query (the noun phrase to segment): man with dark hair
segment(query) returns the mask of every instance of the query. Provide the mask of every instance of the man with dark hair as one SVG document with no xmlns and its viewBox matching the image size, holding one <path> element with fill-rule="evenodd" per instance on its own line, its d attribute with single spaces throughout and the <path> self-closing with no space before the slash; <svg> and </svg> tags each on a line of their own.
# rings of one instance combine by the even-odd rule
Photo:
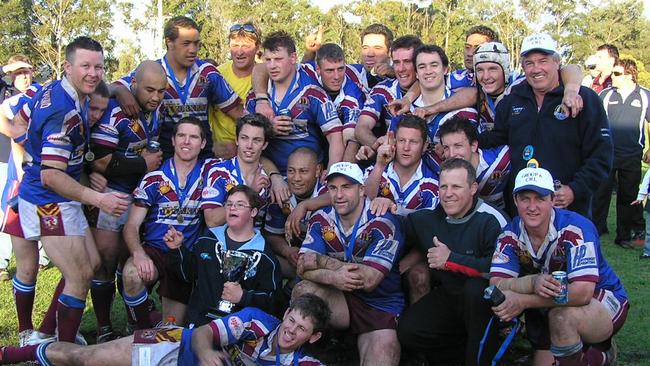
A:
<svg viewBox="0 0 650 366">
<path fill-rule="evenodd" d="M 612 71 L 619 58 L 619 52 L 617 47 L 611 44 L 603 44 L 597 48 L 596 57 L 597 58 L 596 65 L 596 70 L 601 73 L 592 81 L 591 89 L 598 93 L 602 92 L 606 88 L 612 87 Z"/>
<path fill-rule="evenodd" d="M 440 127 L 438 133 L 444 153 L 444 159 L 461 158 L 471 163 L 476 171 L 477 185 L 477 196 L 489 203 L 501 209 L 505 208 L 504 192 L 511 172 L 509 146 L 502 146 L 490 149 L 479 149 L 478 144 L 478 130 L 468 120 L 458 117 L 453 117 Z"/>
<path fill-rule="evenodd" d="M 78 329 L 85 306 L 85 301 L 92 276 L 100 261 L 97 250 L 82 209 L 82 204 L 93 205 L 112 215 L 121 215 L 129 207 L 124 195 L 112 192 L 100 193 L 83 186 L 78 182 L 84 160 L 92 160 L 92 156 L 88 150 L 90 126 L 86 111 L 87 99 L 101 81 L 103 74 L 103 50 L 99 43 L 89 37 L 79 37 L 66 46 L 65 76 L 62 80 L 53 82 L 43 89 L 29 102 L 30 120 L 25 147 L 26 152 L 25 173 L 19 189 L 19 206 L 21 226 L 26 240 L 40 240 L 53 263 L 59 268 L 66 280 L 62 295 L 58 298 L 57 320 L 58 336 L 60 340 L 73 342 Z"/>
<path fill-rule="evenodd" d="M 401 255 L 403 242 L 399 222 L 390 212 L 380 216 L 372 213 L 369 200 L 365 197 L 362 171 L 355 163 L 341 162 L 332 166 L 327 177 L 327 184 L 332 206 L 315 212 L 311 218 L 307 236 L 301 248 L 298 263 L 298 274 L 303 280 L 294 287 L 292 297 L 296 298 L 302 294 L 312 293 L 325 299 L 336 316 L 331 319 L 331 325 L 338 329 L 347 329 L 349 333 L 358 335 L 358 345 L 361 365 L 399 365 L 400 347 L 395 330 L 397 317 L 404 308 L 404 296 L 401 289 L 400 277 L 396 262 Z"/>
<path fill-rule="evenodd" d="M 328 166 L 342 160 L 344 149 L 342 134 L 342 125 L 335 106 L 326 93 L 302 68 L 296 69 L 297 57 L 295 43 L 291 36 L 282 30 L 268 35 L 262 44 L 265 63 L 254 67 L 254 93 L 249 94 L 247 108 L 249 112 L 254 112 L 258 103 L 268 103 L 272 106 L 275 116 L 272 120 L 275 135 L 264 154 L 275 163 L 281 174 L 286 175 L 288 155 L 298 147 L 308 147 L 317 152 L 320 161 L 327 162 Z M 266 74 L 271 79 L 270 83 L 264 85 Z"/>
<path fill-rule="evenodd" d="M 287 171 L 287 181 L 291 195 L 288 201 L 270 204 L 267 213 L 264 228 L 266 239 L 278 258 L 282 271 L 283 277 L 290 279 L 295 278 L 298 255 L 300 247 L 306 235 L 309 212 L 303 220 L 301 227 L 301 233 L 292 238 L 285 230 L 286 219 L 299 203 L 314 197 L 318 197 L 328 191 L 320 179 L 322 167 L 315 152 L 304 146 L 293 151 L 289 157 Z"/>
<path fill-rule="evenodd" d="M 526 80 L 513 87 L 510 93 L 497 105 L 494 129 L 479 135 L 480 146 L 484 148 L 508 145 L 510 149 L 512 170 L 518 171 L 529 165 L 542 166 L 551 171 L 559 182 L 559 187 L 554 197 L 556 207 L 570 209 L 591 218 L 591 197 L 596 187 L 606 178 L 611 166 L 612 147 L 607 118 L 601 102 L 593 91 L 581 86 L 579 93 L 584 103 L 584 109 L 576 116 L 566 114 L 562 109 L 564 88 L 560 81 L 560 66 L 561 62 L 556 43 L 548 34 L 540 33 L 526 37 L 522 43 L 521 58 Z M 511 174 L 505 196 L 508 212 L 515 213 L 510 193 L 515 177 Z"/>
<path fill-rule="evenodd" d="M 204 185 L 204 164 L 199 155 L 206 142 L 206 135 L 201 121 L 193 117 L 185 117 L 173 126 L 175 133 L 172 141 L 175 149 L 174 157 L 163 162 L 160 168 L 145 175 L 133 193 L 134 204 L 130 208 L 127 221 L 123 230 L 124 240 L 131 255 L 123 266 L 123 296 L 139 329 L 151 328 L 161 319 L 160 314 L 151 311 L 152 302 L 149 298 L 147 287 L 160 280 L 158 291 L 162 298 L 163 313 L 166 319 L 171 316 L 180 324 L 184 324 L 186 307 L 192 287 L 180 277 L 171 273 L 166 265 L 165 253 L 169 250 L 162 237 L 171 225 L 185 236 L 184 246 L 191 249 L 197 240 L 203 226 L 201 214 L 201 196 Z"/>
<path fill-rule="evenodd" d="M 167 264 L 172 272 L 194 286 L 188 305 L 188 325 L 201 326 L 225 314 L 217 308 L 219 301 L 224 300 L 234 304 L 235 311 L 251 306 L 270 313 L 274 311 L 276 292 L 281 284 L 281 270 L 271 249 L 265 242 L 259 229 L 255 229 L 255 220 L 262 208 L 263 203 L 257 192 L 247 185 L 240 184 L 227 191 L 224 205 L 226 212 L 225 225 L 211 228 L 204 232 L 190 251 L 184 244 L 183 234 L 171 227 L 165 236 L 165 242 L 170 249 L 167 255 Z M 259 256 L 260 260 L 253 267 L 249 267 L 241 283 L 228 281 L 223 275 L 222 262 L 217 256 L 228 251 L 235 251 L 247 254 L 252 257 Z"/>
<path fill-rule="evenodd" d="M 466 39 L 464 46 L 464 69 L 457 70 L 449 74 L 447 85 L 453 91 L 459 88 L 466 87 L 470 87 L 474 85 L 474 62 L 473 57 L 476 50 L 481 44 L 488 42 L 497 42 L 499 41 L 497 33 L 489 27 L 482 25 L 470 27 L 465 33 Z"/>
<path fill-rule="evenodd" d="M 183 118 L 189 116 L 199 119 L 208 133 L 206 144 L 201 153 L 201 159 L 213 156 L 213 142 L 208 117 L 208 109 L 209 105 L 215 105 L 234 119 L 240 118 L 243 111 L 241 101 L 223 77 L 213 65 L 201 60 L 197 56 L 200 45 L 200 31 L 198 26 L 192 19 L 182 16 L 178 16 L 170 19 L 166 24 L 164 30 L 164 37 L 167 50 L 165 56 L 157 61 L 164 67 L 168 80 L 168 86 L 163 100 L 164 112 L 160 129 L 160 141 L 164 159 L 168 159 L 174 154 L 173 139 L 173 126 Z M 112 90 L 125 114 L 135 118 L 141 109 L 128 87 L 134 74 L 133 72 L 112 84 Z"/>
<path fill-rule="evenodd" d="M 262 33 L 258 26 L 253 21 L 242 21 L 230 26 L 228 37 L 228 43 L 231 59 L 223 63 L 216 68 L 241 99 L 242 105 L 252 86 L 252 72 L 261 45 Z M 210 105 L 210 122 L 212 129 L 212 136 L 214 140 L 214 152 L 217 157 L 228 159 L 236 155 L 236 137 L 235 130 L 237 121 L 215 106 Z"/>
<path fill-rule="evenodd" d="M 480 361 L 478 357 L 481 341 L 491 316 L 489 304 L 482 299 L 483 290 L 488 284 L 487 276 L 496 240 L 507 221 L 506 217 L 498 210 L 478 197 L 475 170 L 469 161 L 452 157 L 442 164 L 440 176 L 440 204 L 435 210 L 422 210 L 409 214 L 406 219 L 405 228 L 407 243 L 414 244 L 421 259 L 426 258 L 430 271 L 432 289 L 418 301 L 410 306 L 399 319 L 398 334 L 400 342 L 405 349 L 424 353 L 427 359 L 442 362 L 461 362 L 465 365 L 487 365 L 498 348 L 494 337 L 487 338 Z"/>
<path fill-rule="evenodd" d="M 491 263 L 490 282 L 500 289 L 506 299 L 501 304 L 493 308 L 494 314 L 506 323 L 524 312 L 526 321 L 526 334 L 535 352 L 534 365 L 556 364 L 561 366 L 614 365 L 616 348 L 612 348 L 611 339 L 624 324 L 629 309 L 628 296 L 621 282 L 602 254 L 597 231 L 590 220 L 574 212 L 554 207 L 554 178 L 546 168 L 523 168 L 516 176 L 513 193 L 518 215 L 504 230 L 498 239 Z M 554 276 L 556 270 L 565 273 L 564 284 Z"/>
<path fill-rule="evenodd" d="M 167 85 L 167 79 L 164 70 L 160 64 L 153 61 L 143 61 L 137 68 L 134 76 L 131 81 L 130 89 L 140 107 L 140 112 L 137 119 L 128 118 L 114 98 L 108 102 L 108 112 L 103 114 L 99 123 L 93 126 L 91 134 L 91 149 L 96 157 L 92 164 L 93 170 L 102 174 L 107 180 L 106 192 L 120 192 L 128 195 L 128 200 L 132 201 L 131 194 L 145 174 L 158 169 L 162 160 L 162 153 L 158 148 L 152 149 L 151 142 L 157 142 L 159 134 L 160 108 Z M 99 344 L 114 337 L 110 318 L 111 306 L 115 291 L 115 276 L 118 259 L 123 256 L 126 248 L 121 235 L 123 227 L 127 220 L 128 212 L 123 213 L 120 217 L 109 216 L 91 206 L 88 210 L 88 218 L 102 261 L 100 268 L 91 284 L 91 294 L 98 323 L 97 339 Z"/>
<path fill-rule="evenodd" d="M 305 353 L 303 346 L 319 341 L 332 315 L 324 299 L 306 293 L 304 296 L 294 299 L 280 320 L 256 308 L 247 308 L 193 329 L 188 329 L 172 326 L 137 331 L 133 336 L 126 337 L 106 343 L 86 347 L 66 342 L 47 343 L 37 346 L 15 347 L 0 347 L 0 364 L 10 364 L 33 361 L 45 366 L 54 365 L 80 366 L 94 363 L 110 366 L 149 365 L 174 365 L 185 366 L 204 365 L 243 364 L 294 366 L 318 366 L 323 365 L 318 360 Z"/>
<path fill-rule="evenodd" d="M 416 72 L 414 64 L 414 52 L 422 43 L 418 37 L 412 35 L 408 35 L 397 38 L 392 44 L 390 50 L 391 57 L 396 78 L 383 81 L 375 86 L 370 93 L 359 118 L 355 131 L 355 136 L 360 145 L 365 146 L 372 147 L 379 136 L 384 136 L 394 115 L 388 109 L 388 104 L 397 99 L 401 99 L 408 89 L 416 80 Z"/>
<path fill-rule="evenodd" d="M 236 131 L 237 141 L 237 155 L 231 159 L 211 162 L 206 163 L 205 187 L 203 190 L 201 207 L 203 211 L 206 225 L 210 228 L 225 225 L 227 212 L 224 205 L 227 194 L 234 187 L 240 185 L 246 185 L 252 188 L 258 194 L 262 204 L 257 211 L 258 215 L 255 218 L 256 227 L 261 227 L 264 221 L 267 206 L 270 201 L 270 180 L 260 161 L 261 156 L 273 137 L 271 122 L 261 114 L 254 113 L 238 118 Z"/>
<path fill-rule="evenodd" d="M 632 248 L 632 242 L 641 242 L 645 240 L 643 213 L 641 205 L 630 205 L 636 199 L 641 178 L 641 161 L 650 162 L 650 153 L 643 153 L 646 136 L 645 128 L 650 121 L 650 91 L 637 83 L 638 72 L 635 61 L 628 59 L 619 59 L 613 69 L 611 74 L 612 82 L 612 87 L 604 90 L 600 93 L 600 97 L 603 102 L 610 126 L 614 148 L 613 167 L 607 179 L 603 182 L 595 193 L 594 218 L 594 223 L 600 233 L 607 233 L 607 220 L 613 184 L 617 182 L 616 213 L 616 235 L 614 243 L 625 248 Z"/>
</svg>

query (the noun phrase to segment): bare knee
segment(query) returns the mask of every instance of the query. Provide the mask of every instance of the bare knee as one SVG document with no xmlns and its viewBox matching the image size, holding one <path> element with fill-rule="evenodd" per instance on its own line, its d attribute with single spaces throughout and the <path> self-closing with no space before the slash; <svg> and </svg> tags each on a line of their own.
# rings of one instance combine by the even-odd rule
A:
<svg viewBox="0 0 650 366">
<path fill-rule="evenodd" d="M 409 288 L 411 304 L 415 302 L 430 291 L 430 273 L 428 268 L 423 264 L 417 264 L 408 271 L 406 275 Z"/>
<path fill-rule="evenodd" d="M 294 286 L 292 293 L 292 300 L 302 295 L 307 294 L 316 294 L 316 296 L 319 292 L 319 286 L 313 282 L 307 280 L 303 280 Z"/>
<path fill-rule="evenodd" d="M 125 264 L 122 270 L 122 276 L 124 287 L 124 291 L 128 294 L 133 295 L 139 289 L 145 285 L 140 277 L 140 276 L 136 267 L 130 258 Z"/>
</svg>

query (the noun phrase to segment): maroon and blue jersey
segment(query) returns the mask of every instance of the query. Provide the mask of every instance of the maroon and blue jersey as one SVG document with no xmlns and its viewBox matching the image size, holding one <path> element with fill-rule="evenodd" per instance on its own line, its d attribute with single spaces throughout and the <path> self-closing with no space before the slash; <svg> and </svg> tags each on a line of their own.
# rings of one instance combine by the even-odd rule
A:
<svg viewBox="0 0 650 366">
<path fill-rule="evenodd" d="M 405 216 L 412 212 L 422 209 L 433 209 L 439 204 L 439 183 L 438 172 L 433 171 L 429 166 L 421 161 L 416 171 L 408 182 L 402 188 L 400 185 L 400 178 L 394 169 L 394 162 L 392 162 L 386 167 L 382 173 L 377 196 L 387 198 L 393 201 L 397 206 L 396 215 Z M 374 165 L 366 169 L 366 174 L 365 178 L 366 180 L 374 168 Z"/>
<path fill-rule="evenodd" d="M 388 129 L 391 125 L 391 120 L 395 117 L 387 108 L 388 104 L 398 99 L 402 99 L 406 92 L 401 89 L 399 82 L 395 79 L 387 79 L 376 85 L 370 92 L 368 97 L 365 102 L 361 115 L 367 116 L 373 119 L 376 123 L 372 131 L 375 136 L 378 137 L 385 135 Z"/>
<path fill-rule="evenodd" d="M 474 70 L 463 69 L 461 70 L 456 70 L 450 73 L 447 78 L 447 87 L 453 91 L 455 91 L 460 88 L 469 87 L 474 86 Z"/>
<path fill-rule="evenodd" d="M 123 155 L 127 158 L 134 158 L 139 156 L 143 149 L 145 149 L 149 141 L 157 141 L 160 131 L 159 121 L 160 119 L 160 110 L 158 109 L 149 113 L 140 112 L 137 119 L 133 119 L 129 117 L 124 113 L 115 99 L 110 99 L 106 112 L 98 122 L 91 128 L 91 144 L 100 146 L 107 150 L 113 151 L 113 154 Z M 125 193 L 130 193 L 134 190 L 137 183 L 141 177 L 137 177 L 137 180 L 127 177 L 123 178 L 111 178 L 106 185 L 110 188 Z"/>
<path fill-rule="evenodd" d="M 194 117 L 200 120 L 206 133 L 207 143 L 201 153 L 201 158 L 212 156 L 212 135 L 208 118 L 208 109 L 209 105 L 215 105 L 225 113 L 240 105 L 240 99 L 216 68 L 211 64 L 198 59 L 189 69 L 184 84 L 181 85 L 165 58 L 157 60 L 163 67 L 167 76 L 167 88 L 164 95 L 161 121 L 160 126 L 160 141 L 164 159 L 173 156 L 174 150 L 171 142 L 173 131 L 173 126 L 181 119 L 185 117 Z M 129 75 L 124 77 L 117 82 L 129 89 L 135 70 Z"/>
<path fill-rule="evenodd" d="M 143 225 L 143 244 L 151 246 L 164 252 L 168 252 L 168 248 L 163 239 L 170 226 L 183 233 L 184 237 L 183 245 L 191 249 L 196 241 L 203 226 L 203 220 L 200 214 L 201 196 L 204 185 L 204 166 L 203 161 L 199 159 L 193 169 L 188 175 L 184 187 L 180 187 L 173 158 L 164 161 L 159 169 L 145 175 L 133 192 L 134 204 L 148 209 Z"/>
<path fill-rule="evenodd" d="M 503 232 L 498 239 L 490 270 L 491 277 L 512 278 L 534 274 L 550 274 L 555 271 L 563 271 L 567 273 L 569 283 L 577 281 L 595 282 L 595 294 L 602 290 L 610 290 L 621 303 L 628 298 L 627 294 L 621 282 L 602 254 L 597 230 L 590 220 L 574 212 L 555 208 L 553 211 L 547 239 L 538 250 L 534 251 L 528 235 L 524 230 L 523 221 L 517 216 L 505 227 Z"/>
<path fill-rule="evenodd" d="M 349 130 L 353 133 L 365 101 L 365 93 L 346 75 L 340 90 L 335 97 L 328 93 L 329 96 L 336 108 L 338 116 L 342 123 L 343 127 L 343 131 Z M 301 68 L 316 82 L 322 86 L 322 83 L 315 69 L 315 63 L 309 63 L 301 64 Z"/>
<path fill-rule="evenodd" d="M 363 64 L 346 64 L 346 74 L 347 78 L 357 85 L 358 88 L 366 95 L 370 94 L 371 89 L 379 83 L 388 79 L 384 77 L 372 75 L 371 73 L 367 72 Z"/>
<path fill-rule="evenodd" d="M 79 181 L 84 161 L 83 157 L 90 139 L 90 130 L 87 118 L 88 98 L 79 99 L 77 93 L 65 76 L 62 80 L 57 80 L 42 88 L 22 109 L 31 111 L 25 147 L 24 177 L 19 189 L 19 197 L 35 205 L 41 205 L 71 201 L 44 187 L 41 181 L 41 165 L 50 162 L 56 163 L 51 166 L 66 165 L 64 172 L 74 179 Z"/>
<path fill-rule="evenodd" d="M 206 183 L 202 193 L 202 198 L 201 209 L 212 209 L 224 206 L 228 192 L 237 185 L 249 185 L 253 182 L 246 182 L 239 166 L 239 162 L 237 156 L 227 160 L 212 159 L 205 164 L 205 176 Z M 262 205 L 259 209 L 255 221 L 256 226 L 259 227 L 263 224 L 268 204 L 270 201 L 270 189 L 262 188 L 258 194 L 262 201 Z M 263 168 L 261 168 L 261 174 L 265 176 L 267 175 Z"/>
<path fill-rule="evenodd" d="M 293 77 L 292 83 L 282 100 L 279 104 L 275 102 L 275 86 L 272 80 L 269 81 L 268 93 L 271 97 L 271 104 L 276 115 L 282 110 L 289 110 L 293 124 L 293 130 L 287 135 L 275 136 L 264 151 L 264 155 L 273 161 L 282 174 L 285 175 L 289 156 L 296 148 L 305 147 L 317 152 L 319 160 L 323 161 L 328 145 L 325 137 L 331 134 L 342 132 L 342 124 L 334 104 L 329 98 L 326 93 L 303 69 L 299 68 Z M 256 103 L 254 99 L 254 93 L 248 95 L 247 110 L 251 113 L 255 112 Z"/>
<path fill-rule="evenodd" d="M 490 149 L 478 149 L 479 159 L 479 164 L 476 170 L 477 176 L 478 189 L 477 193 L 483 200 L 503 209 L 505 208 L 504 191 L 510 175 L 511 174 L 510 151 L 508 146 L 502 146 Z"/>
<path fill-rule="evenodd" d="M 338 215 L 331 206 L 315 212 L 310 219 L 308 233 L 300 249 L 300 253 L 314 252 L 321 255 L 327 255 L 343 262 L 363 264 L 381 272 L 384 277 L 378 286 L 373 291 L 355 290 L 353 294 L 363 300 L 367 305 L 379 310 L 394 314 L 400 314 L 404 308 L 405 303 L 398 266 L 398 261 L 401 257 L 403 248 L 403 235 L 398 218 L 390 213 L 380 216 L 373 215 L 370 209 L 370 200 L 366 200 L 359 203 L 365 205 L 362 213 L 356 224 L 346 232 L 340 226 Z"/>
</svg>

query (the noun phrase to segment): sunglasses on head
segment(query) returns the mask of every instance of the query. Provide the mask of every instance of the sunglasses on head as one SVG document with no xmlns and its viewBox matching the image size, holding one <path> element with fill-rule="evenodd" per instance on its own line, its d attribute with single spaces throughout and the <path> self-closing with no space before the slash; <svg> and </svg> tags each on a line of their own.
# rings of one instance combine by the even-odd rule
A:
<svg viewBox="0 0 650 366">
<path fill-rule="evenodd" d="M 236 32 L 242 30 L 246 32 L 256 34 L 256 28 L 251 24 L 233 24 L 235 25 L 231 26 L 230 31 L 231 33 Z"/>
<path fill-rule="evenodd" d="M 587 68 L 590 70 L 594 70 L 596 67 L 595 65 L 589 65 Z"/>
<path fill-rule="evenodd" d="M 617 76 L 621 76 L 625 73 L 618 71 L 614 71 L 613 73 L 612 71 L 612 75 L 619 77 Z"/>
</svg>

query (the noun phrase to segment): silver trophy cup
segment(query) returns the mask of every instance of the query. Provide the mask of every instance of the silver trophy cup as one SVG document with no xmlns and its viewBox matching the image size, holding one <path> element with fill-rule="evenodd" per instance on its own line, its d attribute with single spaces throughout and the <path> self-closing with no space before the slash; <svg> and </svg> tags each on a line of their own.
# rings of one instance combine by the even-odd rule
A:
<svg viewBox="0 0 650 366">
<path fill-rule="evenodd" d="M 261 252 L 256 252 L 252 255 L 242 252 L 234 250 L 222 250 L 220 245 L 217 243 L 216 250 L 216 257 L 220 264 L 221 269 L 221 273 L 226 281 L 231 282 L 239 282 L 247 279 L 252 275 L 249 275 L 261 260 Z M 225 300 L 221 300 L 218 305 L 218 311 L 228 314 L 231 312 L 234 305 L 232 302 Z"/>
</svg>

